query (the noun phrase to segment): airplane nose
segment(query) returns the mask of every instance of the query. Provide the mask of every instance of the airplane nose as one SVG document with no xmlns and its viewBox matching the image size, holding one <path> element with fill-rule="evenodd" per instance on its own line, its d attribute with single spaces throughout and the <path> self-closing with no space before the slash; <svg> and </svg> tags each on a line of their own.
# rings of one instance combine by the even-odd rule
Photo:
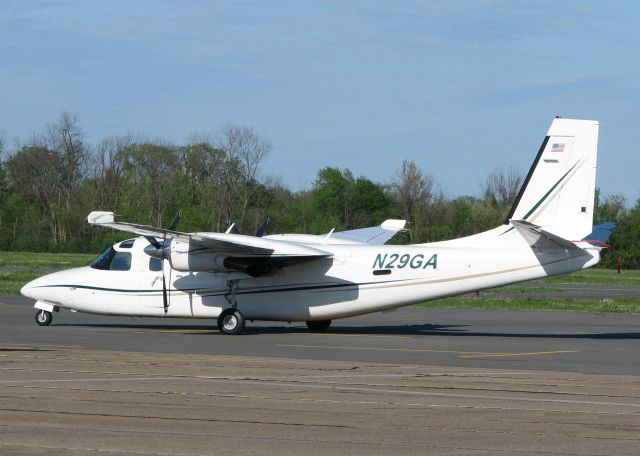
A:
<svg viewBox="0 0 640 456">
<path fill-rule="evenodd" d="M 66 282 L 65 281 L 68 274 L 67 271 L 60 271 L 37 278 L 24 285 L 20 290 L 21 294 L 32 299 L 37 300 L 52 301 L 56 302 L 60 299 L 58 297 L 62 289 L 58 287 Z"/>
<path fill-rule="evenodd" d="M 31 281 L 26 284 L 21 288 L 20 293 L 24 296 L 29 298 L 34 299 L 31 293 L 33 289 L 33 285 L 32 285 L 34 281 Z"/>
</svg>

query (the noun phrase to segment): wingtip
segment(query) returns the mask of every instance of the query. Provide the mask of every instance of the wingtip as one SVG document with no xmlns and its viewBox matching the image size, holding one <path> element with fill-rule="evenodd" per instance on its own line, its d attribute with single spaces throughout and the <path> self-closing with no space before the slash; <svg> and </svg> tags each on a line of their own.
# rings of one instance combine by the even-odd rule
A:
<svg viewBox="0 0 640 456">
<path fill-rule="evenodd" d="M 404 228 L 406 224 L 406 220 L 396 219 L 389 219 L 384 221 L 381 225 L 382 228 L 386 230 L 394 230 L 398 231 L 404 229 Z"/>
<path fill-rule="evenodd" d="M 92 211 L 87 217 L 87 222 L 90 224 L 95 224 L 114 223 L 114 213 L 106 211 Z"/>
</svg>

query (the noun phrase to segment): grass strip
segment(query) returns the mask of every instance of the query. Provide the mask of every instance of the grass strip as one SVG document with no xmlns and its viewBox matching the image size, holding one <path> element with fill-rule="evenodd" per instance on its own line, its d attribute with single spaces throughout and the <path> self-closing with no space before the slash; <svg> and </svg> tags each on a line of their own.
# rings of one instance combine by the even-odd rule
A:
<svg viewBox="0 0 640 456">
<path fill-rule="evenodd" d="M 593 268 L 575 272 L 570 274 L 566 274 L 540 279 L 534 282 L 541 285 L 546 284 L 562 283 L 579 284 L 614 285 L 633 285 L 640 286 L 640 270 L 622 270 L 619 275 L 616 270 Z"/>
<path fill-rule="evenodd" d="M 640 300 L 633 298 L 570 299 L 550 298 L 537 298 L 481 297 L 472 297 L 464 296 L 448 298 L 416 304 L 421 307 L 444 308 L 503 309 L 507 310 L 566 311 L 601 313 L 640 313 Z"/>
<path fill-rule="evenodd" d="M 61 270 L 84 266 L 90 262 L 96 255 L 88 254 L 50 253 L 28 252 L 14 252 L 0 251 L 0 295 L 18 295 L 21 288 L 28 282 L 36 278 L 46 274 L 48 270 Z"/>
<path fill-rule="evenodd" d="M 44 274 L 41 273 L 25 271 L 11 272 L 0 271 L 0 295 L 18 295 L 21 288 L 28 282 Z"/>
<path fill-rule="evenodd" d="M 96 254 L 80 254 L 58 253 L 19 252 L 14 252 L 0 251 L 0 268 L 46 269 L 59 270 L 83 266 L 87 265 L 91 260 L 97 256 Z"/>
<path fill-rule="evenodd" d="M 506 286 L 504 287 L 500 287 L 483 290 L 482 289 L 481 293 L 493 293 L 491 294 L 508 293 L 512 294 L 517 293 L 525 293 L 529 294 L 542 293 L 563 293 L 564 290 L 557 288 L 536 287 L 514 286 Z"/>
</svg>

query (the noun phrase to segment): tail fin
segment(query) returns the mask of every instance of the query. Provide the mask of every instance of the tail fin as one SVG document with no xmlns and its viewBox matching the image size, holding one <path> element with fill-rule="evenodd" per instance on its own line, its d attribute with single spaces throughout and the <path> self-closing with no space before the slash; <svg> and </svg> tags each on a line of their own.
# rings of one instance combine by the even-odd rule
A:
<svg viewBox="0 0 640 456">
<path fill-rule="evenodd" d="M 511 220 L 522 220 L 538 226 L 556 235 L 569 240 L 580 240 L 592 232 L 597 154 L 597 145 L 599 125 L 598 121 L 555 118 L 552 123 L 533 164 L 525 180 L 505 223 Z"/>
</svg>

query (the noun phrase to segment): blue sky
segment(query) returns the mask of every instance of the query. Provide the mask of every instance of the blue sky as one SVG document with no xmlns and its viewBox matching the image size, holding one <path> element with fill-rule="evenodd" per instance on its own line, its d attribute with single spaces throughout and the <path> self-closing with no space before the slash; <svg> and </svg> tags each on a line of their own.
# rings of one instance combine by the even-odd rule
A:
<svg viewBox="0 0 640 456">
<path fill-rule="evenodd" d="M 303 1 L 135 1 L 5 1 L 0 1 L 0 126 L 9 140 L 41 131 L 64 111 L 78 114 L 90 143 L 111 135 L 135 134 L 184 144 L 192 133 L 212 133 L 229 122 L 253 127 L 275 146 L 264 167 L 264 174 L 279 176 L 294 190 L 309 187 L 322 166 L 337 166 L 379 182 L 389 182 L 403 159 L 410 159 L 442 185 L 449 196 L 480 193 L 480 185 L 486 174 L 499 165 L 514 165 L 525 174 L 554 115 L 601 120 L 598 184 L 605 194 L 623 193 L 632 204 L 640 197 L 639 156 L 636 150 L 640 141 L 640 3 L 632 1 L 415 1 L 381 2 Z"/>
</svg>

